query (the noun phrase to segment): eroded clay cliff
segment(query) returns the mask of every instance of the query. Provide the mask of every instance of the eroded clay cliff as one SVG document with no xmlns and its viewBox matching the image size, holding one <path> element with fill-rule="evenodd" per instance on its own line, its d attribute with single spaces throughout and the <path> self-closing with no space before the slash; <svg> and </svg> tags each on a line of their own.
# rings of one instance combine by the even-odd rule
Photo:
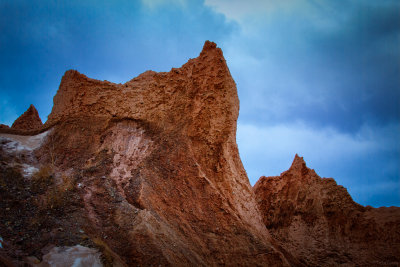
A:
<svg viewBox="0 0 400 267">
<path fill-rule="evenodd" d="M 0 264 L 46 266 L 52 259 L 87 262 L 100 262 L 106 266 L 271 266 L 388 265 L 399 264 L 399 208 L 366 208 L 355 203 L 344 188 L 336 185 L 334 179 L 321 179 L 314 171 L 307 168 L 302 158 L 296 156 L 291 168 L 278 177 L 262 177 L 252 189 L 240 159 L 236 142 L 236 126 L 239 109 L 237 90 L 221 50 L 213 43 L 207 41 L 198 57 L 190 60 L 181 67 L 159 73 L 148 71 L 123 84 L 119 84 L 91 79 L 75 70 L 66 71 L 54 100 L 54 106 L 46 122 L 43 126 L 33 106 L 10 128 L 0 126 L 0 235 L 1 239 Z M 85 252 L 86 258 L 70 259 Z"/>
<path fill-rule="evenodd" d="M 296 155 L 289 170 L 276 177 L 261 177 L 254 187 L 257 202 L 263 217 L 264 223 L 277 242 L 301 262 L 308 266 L 337 266 L 343 264 L 347 266 L 398 266 L 400 259 L 400 207 L 380 208 L 364 207 L 354 202 L 344 187 L 337 185 L 333 178 L 320 178 L 314 170 L 308 168 L 302 157 Z"/>
<path fill-rule="evenodd" d="M 70 195 L 81 200 L 68 205 L 75 207 L 71 216 L 67 216 L 66 221 L 73 221 L 81 213 L 72 237 L 67 238 L 70 246 L 83 233 L 96 244 L 100 244 L 109 256 L 108 261 L 114 261 L 132 266 L 192 266 L 239 265 L 246 266 L 289 265 L 289 261 L 271 244 L 271 238 L 262 221 L 248 178 L 240 160 L 236 143 L 236 125 L 239 109 L 239 102 L 235 85 L 221 51 L 214 43 L 206 41 L 199 57 L 190 60 L 180 68 L 175 68 L 166 73 L 146 72 L 124 84 L 119 84 L 91 79 L 73 70 L 65 72 L 55 98 L 53 109 L 43 129 L 50 129 L 44 142 L 35 154 L 41 166 L 50 165 L 55 171 L 53 175 L 59 185 L 71 179 L 76 186 Z M 53 240 L 63 239 L 62 232 L 50 230 Z M 72 227 L 64 222 L 60 222 L 62 229 Z M 50 202 L 43 193 L 45 203 Z"/>
</svg>

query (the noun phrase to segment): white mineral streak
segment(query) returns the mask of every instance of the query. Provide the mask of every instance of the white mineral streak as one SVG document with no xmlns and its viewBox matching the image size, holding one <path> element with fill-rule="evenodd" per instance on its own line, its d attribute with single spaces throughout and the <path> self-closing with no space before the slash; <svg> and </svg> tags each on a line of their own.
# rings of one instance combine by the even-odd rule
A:
<svg viewBox="0 0 400 267">
<path fill-rule="evenodd" d="M 33 164 L 26 164 L 33 162 L 33 151 L 41 146 L 46 136 L 48 135 L 49 131 L 47 131 L 40 134 L 33 136 L 26 136 L 10 134 L 6 134 L 0 133 L 0 144 L 4 152 L 10 156 L 16 159 L 23 158 L 26 163 L 20 164 L 19 167 L 21 168 L 23 176 L 27 178 L 32 176 L 36 172 L 39 170 Z"/>
<path fill-rule="evenodd" d="M 117 184 L 119 190 L 122 195 L 125 196 L 124 190 L 124 186 L 131 178 L 131 172 L 138 167 L 138 166 L 149 154 L 152 141 L 148 138 L 146 136 L 143 129 L 138 128 L 128 125 L 121 124 L 116 126 L 111 136 L 109 142 L 104 142 L 111 144 L 111 149 L 114 153 L 113 164 L 113 168 L 110 176 Z"/>
<path fill-rule="evenodd" d="M 40 267 L 101 267 L 103 266 L 100 259 L 100 253 L 98 250 L 86 247 L 78 245 L 71 247 L 55 247 L 45 254 L 41 263 L 34 265 Z"/>
</svg>

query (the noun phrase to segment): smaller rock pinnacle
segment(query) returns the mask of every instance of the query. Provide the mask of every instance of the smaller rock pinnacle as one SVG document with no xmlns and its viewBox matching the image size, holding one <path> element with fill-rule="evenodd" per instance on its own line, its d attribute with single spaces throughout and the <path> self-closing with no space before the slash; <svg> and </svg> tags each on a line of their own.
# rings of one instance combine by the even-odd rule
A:
<svg viewBox="0 0 400 267">
<path fill-rule="evenodd" d="M 11 128 L 15 129 L 24 130 L 34 130 L 40 128 L 43 124 L 35 107 L 31 104 L 29 108 L 18 118 L 16 119 Z"/>
<path fill-rule="evenodd" d="M 303 157 L 298 156 L 298 154 L 296 154 L 293 161 L 291 166 L 289 170 L 298 170 L 307 169 L 306 163 L 305 162 L 303 158 Z"/>
</svg>

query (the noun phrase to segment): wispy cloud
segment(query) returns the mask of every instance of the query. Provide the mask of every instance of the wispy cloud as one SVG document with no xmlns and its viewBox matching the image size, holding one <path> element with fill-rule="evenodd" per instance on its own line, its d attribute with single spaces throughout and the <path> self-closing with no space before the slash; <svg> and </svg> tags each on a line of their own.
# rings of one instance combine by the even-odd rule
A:
<svg viewBox="0 0 400 267">
<path fill-rule="evenodd" d="M 268 20 L 268 16 L 278 11 L 293 12 L 294 10 L 303 9 L 309 5 L 309 1 L 299 0 L 292 0 L 270 1 L 250 0 L 246 1 L 236 0 L 205 0 L 205 4 L 213 8 L 217 12 L 224 14 L 228 19 L 235 20 L 239 22 L 243 23 L 251 17 L 255 18 L 260 17 L 264 17 L 264 19 Z"/>
<path fill-rule="evenodd" d="M 163 7 L 172 5 L 176 5 L 181 7 L 185 7 L 187 3 L 187 0 L 140 0 L 143 6 L 152 10 Z"/>
</svg>

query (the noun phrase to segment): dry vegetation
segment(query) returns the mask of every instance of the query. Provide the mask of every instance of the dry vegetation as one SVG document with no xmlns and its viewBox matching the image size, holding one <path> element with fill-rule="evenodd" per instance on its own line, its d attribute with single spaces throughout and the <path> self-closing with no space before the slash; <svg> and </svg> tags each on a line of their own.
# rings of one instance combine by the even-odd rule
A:
<svg viewBox="0 0 400 267">
<path fill-rule="evenodd" d="M 62 211 L 69 206 L 76 190 L 76 179 L 73 177 L 69 177 L 62 174 L 60 181 L 56 181 L 56 178 L 53 169 L 49 166 L 44 166 L 36 173 L 32 177 L 32 188 L 34 192 L 41 194 L 42 195 L 37 198 L 36 202 L 40 210 L 47 210 Z"/>
<path fill-rule="evenodd" d="M 10 257 L 21 260 L 28 255 L 33 255 L 40 259 L 42 255 L 41 248 L 47 244 L 53 244 L 58 246 L 73 245 L 80 244 L 93 246 L 93 244 L 86 244 L 91 240 L 82 240 L 79 230 L 84 223 L 82 218 L 79 214 L 82 207 L 81 200 L 76 189 L 76 177 L 71 177 L 59 175 L 58 179 L 51 165 L 41 167 L 30 179 L 22 176 L 20 166 L 8 164 L 8 160 L 0 154 L 0 235 L 3 239 L 5 248 Z"/>
<path fill-rule="evenodd" d="M 31 188 L 34 193 L 42 193 L 46 191 L 48 187 L 49 187 L 54 184 L 53 172 L 52 168 L 47 165 L 42 167 L 35 173 L 34 173 L 31 179 L 32 186 Z"/>
<path fill-rule="evenodd" d="M 104 266 L 105 267 L 112 267 L 114 259 L 116 256 L 105 242 L 99 238 L 93 238 L 93 240 L 92 240 L 95 246 L 101 253 L 101 260 Z"/>
</svg>

